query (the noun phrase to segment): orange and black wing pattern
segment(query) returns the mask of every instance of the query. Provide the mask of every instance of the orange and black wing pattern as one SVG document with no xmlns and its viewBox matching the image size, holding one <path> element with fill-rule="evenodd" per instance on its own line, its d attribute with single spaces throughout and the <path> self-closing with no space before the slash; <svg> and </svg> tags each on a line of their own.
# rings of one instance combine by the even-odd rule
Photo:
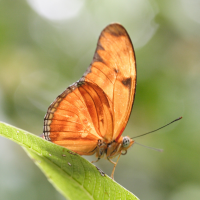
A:
<svg viewBox="0 0 200 200">
<path fill-rule="evenodd" d="M 94 154 L 99 140 L 110 143 L 119 139 L 128 121 L 130 115 L 135 94 L 136 82 L 136 64 L 133 46 L 128 34 L 122 25 L 115 23 L 109 25 L 102 31 L 98 41 L 97 46 L 92 63 L 91 64 L 81 79 L 70 86 L 61 94 L 54 101 L 49 107 L 44 119 L 44 125 L 43 136 L 45 139 L 57 144 L 65 147 L 81 155 L 89 155 Z"/>
</svg>

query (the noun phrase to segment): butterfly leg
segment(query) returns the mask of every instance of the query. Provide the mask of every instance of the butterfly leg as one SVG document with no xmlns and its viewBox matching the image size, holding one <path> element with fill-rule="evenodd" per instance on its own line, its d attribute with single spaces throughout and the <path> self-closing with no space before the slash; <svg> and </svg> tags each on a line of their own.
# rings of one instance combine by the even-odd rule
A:
<svg viewBox="0 0 200 200">
<path fill-rule="evenodd" d="M 98 157 L 97 160 L 90 162 L 93 163 L 98 162 L 100 159 L 100 157 Z"/>
<path fill-rule="evenodd" d="M 107 157 L 108 160 L 113 164 L 114 164 L 114 165 L 111 175 L 111 177 L 114 181 L 114 175 L 115 169 L 120 157 L 121 153 L 120 152 L 118 159 L 117 157 L 117 161 L 115 162 L 110 159 Z"/>
<path fill-rule="evenodd" d="M 96 154 L 97 160 L 96 161 L 92 161 L 92 163 L 97 162 L 103 157 L 104 157 L 106 146 L 107 145 L 100 140 L 98 140 L 98 143 L 96 149 Z"/>
</svg>

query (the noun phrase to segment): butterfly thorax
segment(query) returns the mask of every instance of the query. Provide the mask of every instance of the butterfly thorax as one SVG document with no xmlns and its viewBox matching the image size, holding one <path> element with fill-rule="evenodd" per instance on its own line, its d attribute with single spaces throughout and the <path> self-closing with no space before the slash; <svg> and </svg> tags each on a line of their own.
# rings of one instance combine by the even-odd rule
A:
<svg viewBox="0 0 200 200">
<path fill-rule="evenodd" d="M 127 136 L 123 137 L 121 136 L 116 142 L 115 140 L 109 143 L 107 143 L 102 140 L 98 140 L 98 144 L 96 150 L 96 157 L 99 159 L 104 157 L 105 155 L 107 159 L 111 159 L 115 157 L 120 154 L 125 155 L 128 149 L 132 146 L 134 142 L 131 138 Z"/>
</svg>

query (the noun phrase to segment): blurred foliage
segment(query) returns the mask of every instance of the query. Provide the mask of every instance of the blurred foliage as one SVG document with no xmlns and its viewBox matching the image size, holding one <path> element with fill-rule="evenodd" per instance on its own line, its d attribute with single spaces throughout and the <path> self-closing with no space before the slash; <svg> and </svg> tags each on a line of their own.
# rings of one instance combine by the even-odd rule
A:
<svg viewBox="0 0 200 200">
<path fill-rule="evenodd" d="M 163 1 L 153 0 L 127 0 L 126 2 L 118 0 L 102 1 L 77 0 L 72 4 L 67 0 L 52 1 L 38 0 L 0 0 L 0 120 L 39 135 L 42 133 L 44 116 L 50 103 L 67 87 L 80 78 L 92 60 L 99 34 L 106 25 L 113 22 L 119 22 L 126 28 L 132 40 L 136 52 L 138 77 L 136 97 L 131 117 L 124 134 L 132 137 L 157 128 L 180 116 L 184 116 L 182 120 L 154 134 L 139 138 L 137 142 L 147 145 L 164 149 L 163 153 L 155 152 L 137 145 L 130 149 L 127 155 L 121 157 L 115 173 L 115 180 L 142 199 L 155 200 L 165 199 L 170 200 L 187 199 L 187 196 L 191 200 L 200 198 L 200 161 L 199 157 L 200 149 L 200 129 L 199 125 L 200 111 L 200 55 L 200 15 L 198 9 L 200 5 L 200 1 L 192 0 L 167 0 Z M 27 199 L 31 200 L 46 199 L 64 199 L 53 188 L 43 175 L 19 147 L 4 138 L 0 138 L 1 151 L 0 156 L 1 160 L 0 169 L 0 199 Z M 113 166 L 104 159 L 96 165 L 109 175 Z M 94 157 L 85 157 L 91 161 Z"/>
</svg>

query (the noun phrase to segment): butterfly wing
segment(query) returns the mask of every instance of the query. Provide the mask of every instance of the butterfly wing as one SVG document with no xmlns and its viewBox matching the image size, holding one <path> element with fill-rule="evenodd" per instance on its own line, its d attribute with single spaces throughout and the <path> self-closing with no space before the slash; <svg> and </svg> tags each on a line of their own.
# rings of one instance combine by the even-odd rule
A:
<svg viewBox="0 0 200 200">
<path fill-rule="evenodd" d="M 131 41 L 125 29 L 120 24 L 111 24 L 103 30 L 99 38 L 96 51 L 93 60 L 91 64 L 81 79 L 69 87 L 60 95 L 56 99 L 49 107 L 44 119 L 44 128 L 43 132 L 44 138 L 82 155 L 89 155 L 94 153 L 99 139 L 100 139 L 107 143 L 118 139 L 122 133 L 127 123 L 131 110 L 134 98 L 136 81 L 136 72 L 134 52 Z"/>
<path fill-rule="evenodd" d="M 108 26 L 103 30 L 99 38 L 97 46 L 93 60 L 90 66 L 82 78 L 83 81 L 91 82 L 97 84 L 103 91 L 107 97 L 112 111 L 113 121 L 109 123 L 114 127 L 112 132 L 109 131 L 104 133 L 103 136 L 106 141 L 110 141 L 119 139 L 128 121 L 131 112 L 135 94 L 136 84 L 136 63 L 134 51 L 130 38 L 124 27 L 119 24 L 114 23 Z"/>
<path fill-rule="evenodd" d="M 95 84 L 79 81 L 67 88 L 61 95 L 59 95 L 56 99 L 49 107 L 44 119 L 44 131 L 43 129 L 44 138 L 53 142 L 57 144 L 65 147 L 73 151 L 82 155 L 89 155 L 94 153 L 99 139 L 103 139 L 101 133 L 105 132 L 105 127 L 109 127 L 108 123 L 112 120 L 111 110 L 107 99 L 103 91 Z"/>
</svg>

